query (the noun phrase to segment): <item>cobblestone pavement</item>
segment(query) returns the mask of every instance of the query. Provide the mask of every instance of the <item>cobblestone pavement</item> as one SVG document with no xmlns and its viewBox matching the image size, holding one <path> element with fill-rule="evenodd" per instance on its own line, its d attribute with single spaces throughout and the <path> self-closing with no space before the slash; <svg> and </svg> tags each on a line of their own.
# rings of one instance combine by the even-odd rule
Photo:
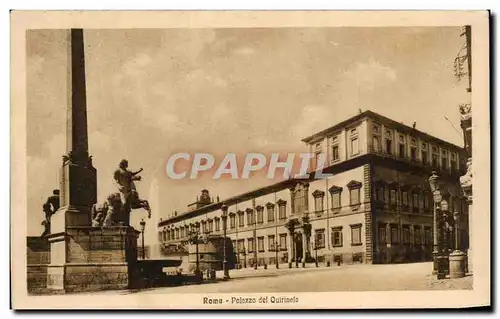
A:
<svg viewBox="0 0 500 319">
<path fill-rule="evenodd" d="M 313 264 L 306 268 L 294 268 L 290 269 L 283 267 L 279 269 L 243 269 L 230 271 L 231 280 L 205 284 L 158 288 L 134 292 L 142 294 L 193 293 L 274 292 L 314 292 L 337 291 L 373 291 L 396 290 L 439 290 L 462 289 L 472 289 L 472 275 L 464 278 L 439 280 L 430 274 L 432 263 L 415 263 L 413 264 L 378 265 L 350 265 L 315 268 Z M 221 277 L 222 273 L 218 272 L 216 277 Z"/>
</svg>

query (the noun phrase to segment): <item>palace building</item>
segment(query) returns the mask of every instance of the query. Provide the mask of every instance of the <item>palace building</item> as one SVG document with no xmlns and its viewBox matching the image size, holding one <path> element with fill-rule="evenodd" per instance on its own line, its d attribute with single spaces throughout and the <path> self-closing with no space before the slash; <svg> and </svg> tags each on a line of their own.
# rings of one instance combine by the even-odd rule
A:
<svg viewBox="0 0 500 319">
<path fill-rule="evenodd" d="M 427 134 L 412 127 L 407 126 L 371 111 L 366 111 L 302 140 L 314 156 L 310 167 L 316 167 L 318 157 L 326 157 L 326 164 L 323 173 L 332 175 L 322 179 L 290 179 L 219 201 L 211 200 L 208 190 L 203 190 L 201 197 L 184 212 L 160 221 L 158 225 L 158 237 L 163 247 L 175 247 L 169 251 L 185 251 L 189 234 L 197 230 L 204 235 L 221 238 L 223 229 L 221 205 L 228 205 L 227 232 L 227 242 L 232 242 L 232 260 L 242 267 L 280 263 L 313 262 L 317 259 L 319 263 L 390 263 L 432 260 L 433 240 L 433 199 L 428 180 L 433 170 L 440 175 L 443 198 L 448 201 L 449 211 L 460 213 L 460 247 L 465 250 L 468 246 L 468 220 L 467 203 L 460 188 L 459 177 L 464 174 L 466 156 L 463 148 Z"/>
</svg>

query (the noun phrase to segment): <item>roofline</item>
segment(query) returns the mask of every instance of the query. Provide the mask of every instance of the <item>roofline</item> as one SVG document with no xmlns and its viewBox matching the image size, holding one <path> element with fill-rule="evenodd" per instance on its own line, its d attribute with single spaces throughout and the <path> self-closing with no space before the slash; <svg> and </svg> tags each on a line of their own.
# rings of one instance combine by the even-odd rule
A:
<svg viewBox="0 0 500 319">
<path fill-rule="evenodd" d="M 410 132 L 419 136 L 424 137 L 429 140 L 445 145 L 452 148 L 459 149 L 464 149 L 464 147 L 457 145 L 434 136 L 427 133 L 411 127 L 405 124 L 396 121 L 373 111 L 367 110 L 353 117 L 347 119 L 330 127 L 303 139 L 301 141 L 305 143 L 309 143 L 314 140 L 318 138 L 323 137 L 331 133 L 340 128 L 348 125 L 361 119 L 365 118 L 369 118 L 382 121 L 388 122 L 392 125 L 402 128 L 407 132 Z"/>
<path fill-rule="evenodd" d="M 189 216 L 196 216 L 196 215 L 215 210 L 220 209 L 223 204 L 225 204 L 229 206 L 238 203 L 243 202 L 256 197 L 255 195 L 261 196 L 269 194 L 279 190 L 282 190 L 289 187 L 294 185 L 300 181 L 305 181 L 308 179 L 290 179 L 282 181 L 276 183 L 259 188 L 234 196 L 222 201 L 215 203 L 209 204 L 194 210 L 185 212 L 169 218 L 165 219 L 158 223 L 159 227 L 172 222 L 178 219 L 183 219 Z"/>
<path fill-rule="evenodd" d="M 265 195 L 288 188 L 290 188 L 301 182 L 310 182 L 316 180 L 314 172 L 310 172 L 309 178 L 305 179 L 290 179 L 282 181 L 231 197 L 225 200 L 207 205 L 195 210 L 189 211 L 163 220 L 157 224 L 157 227 L 162 227 L 185 219 L 186 218 L 198 216 L 221 208 L 223 204 L 230 206 L 234 204 L 243 202 L 259 196 Z M 395 166 L 391 163 L 400 163 L 397 159 L 392 159 L 388 162 L 386 158 L 382 158 L 375 154 L 366 154 L 342 162 L 333 164 L 325 168 L 323 173 L 330 174 L 335 174 L 359 167 L 368 163 L 375 164 L 379 164 L 381 163 L 385 165 L 389 163 L 390 168 Z M 417 169 L 421 171 L 423 170 L 430 174 L 430 172 L 436 169 L 431 167 L 418 167 Z M 457 176 L 453 175 L 453 180 L 458 180 L 458 176 L 462 175 L 465 171 L 460 171 Z M 449 179 L 448 175 L 442 175 L 442 178 Z M 399 165 L 410 165 L 407 163 L 403 162 Z"/>
<path fill-rule="evenodd" d="M 365 111 L 361 113 L 360 113 L 355 116 L 351 117 L 332 126 L 319 132 L 313 134 L 301 140 L 302 142 L 309 143 L 314 140 L 320 137 L 322 137 L 342 127 L 346 126 L 351 123 L 358 121 L 358 120 L 368 116 L 368 113 L 374 113 L 370 111 Z"/>
</svg>

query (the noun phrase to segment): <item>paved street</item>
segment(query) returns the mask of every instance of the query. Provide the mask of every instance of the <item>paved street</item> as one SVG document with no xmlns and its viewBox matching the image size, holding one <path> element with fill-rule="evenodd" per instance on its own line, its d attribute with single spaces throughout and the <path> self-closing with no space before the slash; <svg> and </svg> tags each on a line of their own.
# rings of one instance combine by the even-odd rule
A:
<svg viewBox="0 0 500 319">
<path fill-rule="evenodd" d="M 230 274 L 232 278 L 230 281 L 173 287 L 168 287 L 139 291 L 134 293 L 147 294 L 192 293 L 275 292 L 322 292 L 329 291 L 418 290 L 472 289 L 472 276 L 458 279 L 437 280 L 434 276 L 430 276 L 431 263 L 416 263 L 412 264 L 378 265 L 350 265 L 315 268 L 313 264 L 308 266 L 312 268 L 289 269 L 284 267 L 278 270 L 274 268 L 256 270 L 252 269 L 231 270 Z M 221 277 L 223 273 L 217 272 L 217 278 Z"/>
</svg>

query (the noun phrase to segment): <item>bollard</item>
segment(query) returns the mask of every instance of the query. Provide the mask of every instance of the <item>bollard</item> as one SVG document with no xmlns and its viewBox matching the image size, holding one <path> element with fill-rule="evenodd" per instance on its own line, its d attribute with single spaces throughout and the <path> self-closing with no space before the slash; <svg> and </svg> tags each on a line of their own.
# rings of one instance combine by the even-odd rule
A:
<svg viewBox="0 0 500 319">
<path fill-rule="evenodd" d="M 456 278 L 460 278 L 465 277 L 466 269 L 466 254 L 458 250 L 456 250 L 449 255 L 449 273 L 450 279 Z"/>
</svg>

